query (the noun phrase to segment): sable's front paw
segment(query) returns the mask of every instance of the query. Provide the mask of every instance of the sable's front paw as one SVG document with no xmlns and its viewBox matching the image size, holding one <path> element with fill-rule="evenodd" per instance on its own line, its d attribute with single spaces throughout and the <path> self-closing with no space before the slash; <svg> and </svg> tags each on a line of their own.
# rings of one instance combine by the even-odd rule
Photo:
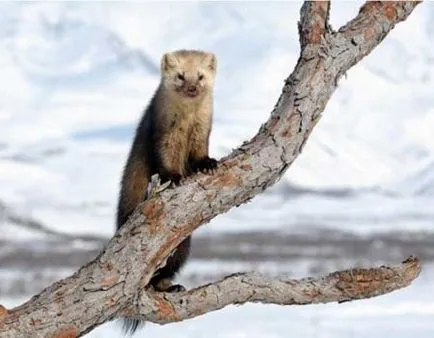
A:
<svg viewBox="0 0 434 338">
<path fill-rule="evenodd" d="M 174 172 L 171 172 L 167 174 L 162 176 L 161 180 L 163 183 L 169 181 L 170 181 L 175 185 L 179 185 L 181 181 L 182 177 L 182 175 L 178 173 Z"/>
<path fill-rule="evenodd" d="M 217 168 L 217 160 L 214 159 L 207 156 L 205 157 L 193 164 L 192 168 L 194 172 L 200 171 L 205 172 L 212 171 Z"/>
<path fill-rule="evenodd" d="M 171 173 L 169 176 L 170 181 L 175 185 L 178 186 L 180 184 L 182 177 L 182 175 L 177 173 Z"/>
</svg>

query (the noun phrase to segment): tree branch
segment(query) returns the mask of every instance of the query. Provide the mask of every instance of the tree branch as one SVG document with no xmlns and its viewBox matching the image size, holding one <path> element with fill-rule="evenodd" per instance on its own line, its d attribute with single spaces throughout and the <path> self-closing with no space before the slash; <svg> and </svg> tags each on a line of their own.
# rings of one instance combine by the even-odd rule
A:
<svg viewBox="0 0 434 338">
<path fill-rule="evenodd" d="M 142 313 L 145 318 L 168 322 L 171 318 L 171 305 L 181 319 L 183 313 L 172 297 L 183 297 L 175 295 L 154 294 L 148 290 L 143 292 L 153 274 L 182 240 L 192 233 L 199 226 L 208 222 L 217 215 L 246 202 L 278 181 L 299 154 L 343 74 L 372 50 L 399 21 L 405 20 L 417 4 L 416 2 L 364 5 L 357 17 L 337 32 L 331 32 L 327 23 L 329 3 L 309 2 L 304 5 L 301 11 L 300 29 L 301 55 L 293 72 L 287 80 L 282 93 L 268 120 L 253 139 L 245 143 L 226 158 L 221 159 L 218 170 L 212 175 L 197 174 L 187 179 L 181 187 L 164 191 L 159 195 L 141 203 L 130 218 L 116 234 L 100 254 L 73 275 L 57 282 L 47 288 L 24 304 L 8 311 L 0 308 L 0 337 L 77 337 L 83 335 L 99 325 L 122 315 L 134 314 L 146 298 L 162 300 L 155 316 L 155 305 Z M 261 278 L 241 274 L 207 287 L 203 290 L 232 283 L 239 288 L 239 301 L 246 301 L 244 288 L 250 290 L 261 283 Z M 192 318 L 200 307 L 197 303 L 185 307 L 184 318 Z M 210 301 L 209 310 L 216 309 L 222 306 L 222 296 Z M 251 299 L 266 301 L 274 292 L 270 289 L 268 294 L 263 292 L 264 299 L 256 298 Z M 381 288 L 388 283 L 383 280 L 378 282 L 377 290 L 390 290 Z M 183 296 L 199 299 L 194 290 Z M 282 286 L 282 280 L 272 284 L 278 287 Z M 374 290 L 366 296 L 377 294 Z M 222 287 L 221 292 L 228 291 Z"/>
<path fill-rule="evenodd" d="M 329 22 L 330 1 L 305 1 L 300 11 L 301 19 L 298 26 L 299 30 L 300 45 L 303 48 L 310 44 L 320 44 L 322 40 L 325 35 L 330 29 L 328 20 Z"/>
<path fill-rule="evenodd" d="M 292 280 L 284 277 L 278 278 L 271 278 L 255 273 L 239 273 L 226 277 L 222 280 L 181 293 L 166 293 L 142 292 L 143 296 L 139 303 L 123 311 L 123 315 L 135 317 L 162 324 L 185 320 L 202 314 L 221 309 L 228 305 L 235 304 L 243 304 L 249 302 L 285 305 L 299 305 L 334 302 L 342 302 L 379 296 L 407 286 L 419 275 L 421 268 L 419 260 L 414 257 L 410 257 L 399 265 L 365 269 L 359 268 L 335 272 L 323 277 L 314 277 Z"/>
</svg>

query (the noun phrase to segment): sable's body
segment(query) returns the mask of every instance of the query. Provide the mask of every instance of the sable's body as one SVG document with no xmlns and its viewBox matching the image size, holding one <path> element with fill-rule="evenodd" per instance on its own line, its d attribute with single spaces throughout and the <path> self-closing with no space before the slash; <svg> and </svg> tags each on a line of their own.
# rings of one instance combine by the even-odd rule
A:
<svg viewBox="0 0 434 338">
<path fill-rule="evenodd" d="M 176 184 L 184 177 L 198 170 L 207 170 L 215 168 L 217 161 L 208 157 L 208 145 L 212 122 L 212 108 L 213 104 L 212 93 L 216 64 L 215 56 L 204 52 L 183 50 L 163 55 L 161 64 L 162 78 L 159 86 L 137 128 L 133 143 L 122 178 L 117 214 L 117 228 L 121 227 L 144 197 L 146 189 L 152 175 L 156 173 L 160 175 L 162 182 L 170 180 Z M 190 246 L 190 237 L 187 237 L 177 248 L 174 254 L 169 257 L 165 266 L 158 270 L 150 282 L 158 291 L 177 291 L 183 288 L 178 285 L 171 285 L 170 281 L 183 265 L 188 257 Z M 124 325 L 126 330 L 132 333 L 138 328 L 139 321 L 132 319 L 124 319 Z"/>
</svg>

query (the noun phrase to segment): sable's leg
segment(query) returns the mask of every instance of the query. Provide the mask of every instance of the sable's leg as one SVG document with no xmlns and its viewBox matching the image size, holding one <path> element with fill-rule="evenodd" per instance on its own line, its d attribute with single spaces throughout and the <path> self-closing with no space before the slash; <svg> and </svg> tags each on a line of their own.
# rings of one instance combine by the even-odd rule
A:
<svg viewBox="0 0 434 338">
<path fill-rule="evenodd" d="M 185 161 L 187 144 L 187 140 L 186 136 L 178 132 L 170 132 L 165 138 L 160 141 L 159 145 L 160 149 L 158 150 L 160 163 L 159 173 L 162 183 L 169 181 L 172 181 L 174 185 L 178 185 L 183 177 L 185 176 Z"/>
<path fill-rule="evenodd" d="M 198 171 L 207 172 L 212 171 L 217 168 L 217 160 L 213 159 L 208 156 L 208 145 L 210 129 L 206 126 L 198 124 L 193 127 L 190 137 L 190 153 L 189 160 L 191 169 L 194 173 Z"/>
<path fill-rule="evenodd" d="M 175 275 L 182 267 L 185 263 L 188 257 L 190 249 L 191 235 L 181 242 L 171 256 L 167 260 L 166 265 L 161 268 L 157 270 L 150 282 L 150 285 L 152 285 L 156 291 L 165 292 L 178 292 L 185 291 L 185 287 L 181 285 L 177 284 L 172 284 L 172 280 L 174 279 Z"/>
<path fill-rule="evenodd" d="M 164 183 L 168 181 L 170 181 L 175 185 L 179 185 L 181 181 L 182 177 L 182 175 L 178 173 L 173 171 L 161 170 L 160 176 L 161 178 L 161 182 Z"/>
</svg>

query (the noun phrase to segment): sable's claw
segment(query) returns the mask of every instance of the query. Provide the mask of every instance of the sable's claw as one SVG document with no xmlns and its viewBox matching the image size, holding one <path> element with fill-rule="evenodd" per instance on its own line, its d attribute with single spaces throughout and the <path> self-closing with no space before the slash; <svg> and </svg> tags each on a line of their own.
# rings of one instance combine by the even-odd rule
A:
<svg viewBox="0 0 434 338">
<path fill-rule="evenodd" d="M 215 168 L 216 170 L 218 161 L 214 159 L 207 156 L 205 157 L 193 164 L 192 169 L 195 172 L 199 171 L 206 172 L 212 172 Z"/>
<path fill-rule="evenodd" d="M 171 172 L 166 175 L 162 176 L 162 177 L 161 181 L 164 182 L 170 181 L 176 186 L 180 184 L 182 177 L 182 175 L 178 173 L 174 172 Z"/>
<path fill-rule="evenodd" d="M 172 173 L 169 178 L 172 183 L 177 186 L 178 185 L 180 184 L 182 177 L 183 176 L 177 173 Z"/>
</svg>

